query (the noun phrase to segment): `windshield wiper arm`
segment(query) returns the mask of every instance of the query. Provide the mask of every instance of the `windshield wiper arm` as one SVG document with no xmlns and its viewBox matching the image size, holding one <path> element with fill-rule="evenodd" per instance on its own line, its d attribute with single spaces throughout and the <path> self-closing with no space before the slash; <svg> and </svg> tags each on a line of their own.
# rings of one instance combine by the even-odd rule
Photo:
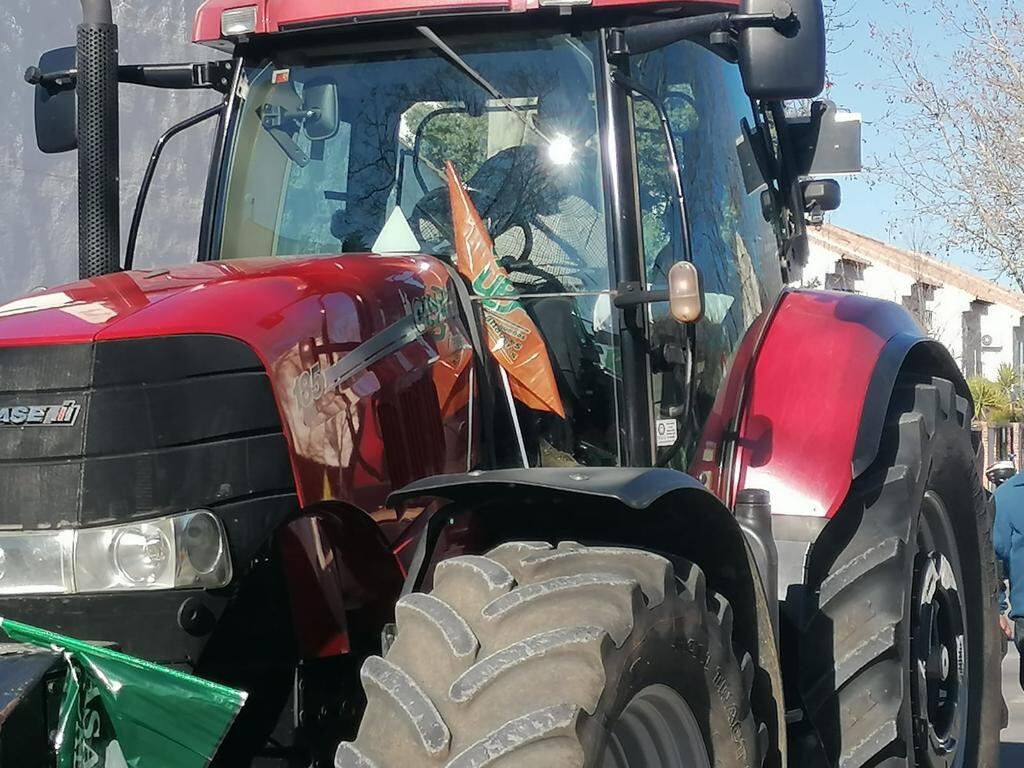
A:
<svg viewBox="0 0 1024 768">
<path fill-rule="evenodd" d="M 539 129 L 529 117 L 527 113 L 502 94 L 493 84 L 467 62 L 430 28 L 426 26 L 418 26 L 416 30 L 442 52 L 447 59 L 503 106 L 507 110 L 517 116 L 527 128 L 535 133 L 546 142 L 550 143 L 550 139 Z"/>
</svg>

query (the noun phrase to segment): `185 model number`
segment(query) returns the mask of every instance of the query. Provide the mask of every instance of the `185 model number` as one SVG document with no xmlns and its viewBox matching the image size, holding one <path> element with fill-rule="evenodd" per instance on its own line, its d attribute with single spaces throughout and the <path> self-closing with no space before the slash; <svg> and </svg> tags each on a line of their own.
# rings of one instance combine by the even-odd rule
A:
<svg viewBox="0 0 1024 768">
<path fill-rule="evenodd" d="M 328 388 L 326 376 L 321 363 L 317 362 L 308 369 L 303 371 L 296 380 L 294 388 L 294 396 L 301 407 L 306 408 L 311 406 L 325 394 Z"/>
</svg>

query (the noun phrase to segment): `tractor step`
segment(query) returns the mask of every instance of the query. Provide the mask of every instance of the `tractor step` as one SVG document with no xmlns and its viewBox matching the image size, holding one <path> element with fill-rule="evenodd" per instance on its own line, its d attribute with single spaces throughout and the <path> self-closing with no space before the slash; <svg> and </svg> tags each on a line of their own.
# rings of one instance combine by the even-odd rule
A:
<svg viewBox="0 0 1024 768">
<path fill-rule="evenodd" d="M 1 643 L 0 648 L 0 768 L 48 768 L 52 762 L 50 732 L 56 723 L 66 667 L 59 652 L 19 643 Z"/>
</svg>

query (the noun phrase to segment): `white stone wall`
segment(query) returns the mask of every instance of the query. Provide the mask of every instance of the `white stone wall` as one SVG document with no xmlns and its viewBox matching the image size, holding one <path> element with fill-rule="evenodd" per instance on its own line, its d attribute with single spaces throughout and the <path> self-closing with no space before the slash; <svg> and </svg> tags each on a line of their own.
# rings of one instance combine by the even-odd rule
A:
<svg viewBox="0 0 1024 768">
<path fill-rule="evenodd" d="M 1000 365 L 1005 364 L 1012 365 L 1014 361 L 1013 356 L 1013 328 L 1020 325 L 1021 315 L 1019 311 L 1002 305 L 996 304 L 989 306 L 987 313 L 982 318 L 982 335 L 991 337 L 991 343 L 983 347 L 982 352 L 983 375 L 993 378 Z"/>
<path fill-rule="evenodd" d="M 883 265 L 876 265 L 864 268 L 864 279 L 860 281 L 857 289 L 865 295 L 876 297 L 897 303 L 901 303 L 904 296 L 909 296 L 916 279 L 907 275 Z"/>
<path fill-rule="evenodd" d="M 934 289 L 934 294 L 924 308 L 931 313 L 931 321 L 925 330 L 949 349 L 954 359 L 963 367 L 964 344 L 963 315 L 979 297 L 953 285 L 940 285 Z M 983 375 L 993 378 L 1001 364 L 1014 365 L 1014 328 L 1020 325 L 1024 314 L 1020 306 L 1015 307 L 999 303 L 991 303 L 980 317 L 981 337 L 990 337 L 990 343 L 982 346 L 980 357 Z M 870 256 L 855 254 L 848 257 L 853 262 L 861 263 L 861 278 L 854 281 L 851 289 L 858 293 L 902 304 L 904 297 L 910 296 L 914 284 L 918 282 L 913 263 L 909 261 L 904 270 L 886 263 L 869 263 Z M 837 272 L 836 262 L 843 254 L 812 240 L 809 259 L 801 277 L 794 285 L 806 287 L 826 288 L 828 274 Z"/>
<path fill-rule="evenodd" d="M 968 310 L 974 297 L 964 291 L 954 287 L 943 286 L 935 291 L 935 298 L 929 307 L 933 314 L 932 328 L 927 329 L 929 333 L 942 342 L 949 350 L 956 361 L 962 365 L 963 361 L 963 352 L 962 313 Z M 999 362 L 995 362 L 993 371 L 997 370 Z M 1012 357 L 1008 362 L 1012 362 Z"/>
</svg>

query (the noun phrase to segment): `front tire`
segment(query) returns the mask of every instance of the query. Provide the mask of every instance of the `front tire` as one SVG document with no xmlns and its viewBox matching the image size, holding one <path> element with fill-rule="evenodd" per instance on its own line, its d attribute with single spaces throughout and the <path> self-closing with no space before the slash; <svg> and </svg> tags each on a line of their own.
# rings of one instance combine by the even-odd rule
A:
<svg viewBox="0 0 1024 768">
<path fill-rule="evenodd" d="M 998 757 L 1001 705 L 995 572 L 989 516 L 971 446 L 969 405 L 948 380 L 932 379 L 925 383 L 904 383 L 896 387 L 877 461 L 855 484 L 850 497 L 811 550 L 808 566 L 810 608 L 800 641 L 800 680 L 804 709 L 827 765 L 842 768 L 996 768 Z M 798 755 L 808 766 L 819 763 Z"/>
<path fill-rule="evenodd" d="M 368 659 L 361 675 L 369 702 L 356 741 L 339 746 L 337 768 L 392 768 L 422 766 L 464 768 L 760 768 L 768 734 L 758 732 L 749 700 L 755 671 L 749 654 L 733 651 L 731 607 L 725 597 L 706 590 L 703 571 L 691 563 L 679 563 L 680 577 L 667 559 L 639 550 L 525 543 L 502 544 L 485 557 L 461 556 L 442 562 L 436 568 L 432 593 L 407 595 L 396 605 L 397 638 L 385 656 Z"/>
</svg>

